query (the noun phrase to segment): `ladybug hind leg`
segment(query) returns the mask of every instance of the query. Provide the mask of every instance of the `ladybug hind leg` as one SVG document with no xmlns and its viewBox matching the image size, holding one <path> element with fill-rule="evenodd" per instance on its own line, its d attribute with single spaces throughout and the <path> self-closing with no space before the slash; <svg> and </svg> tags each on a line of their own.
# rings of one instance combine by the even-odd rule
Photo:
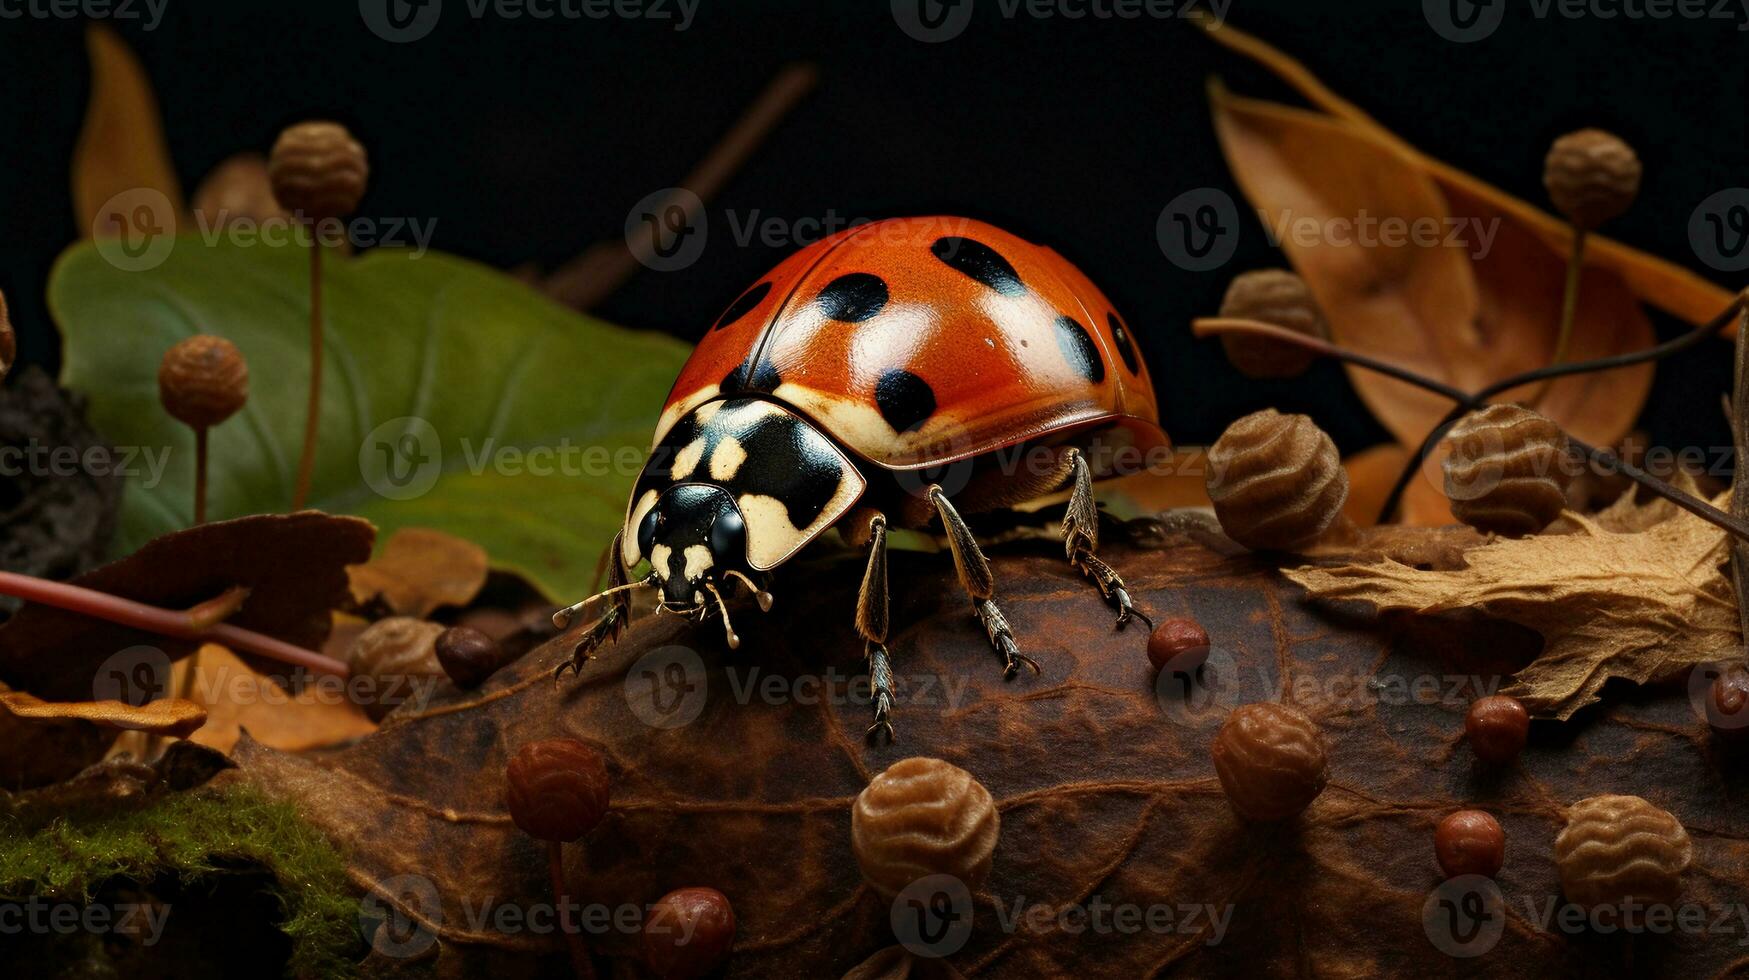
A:
<svg viewBox="0 0 1749 980">
<path fill-rule="evenodd" d="M 1066 555 L 1072 566 L 1095 583 L 1105 601 L 1118 611 L 1117 628 L 1121 630 L 1134 618 L 1139 618 L 1152 629 L 1151 619 L 1135 608 L 1123 580 L 1112 567 L 1096 557 L 1099 518 L 1089 469 L 1079 450 L 1070 450 L 1069 455 L 1073 484 L 1070 500 L 1062 522 L 1063 539 Z"/>
<path fill-rule="evenodd" d="M 988 561 L 981 551 L 971 530 L 940 488 L 932 485 L 927 492 L 942 521 L 960 580 L 972 601 L 975 612 L 986 631 L 992 644 L 1003 657 L 1005 678 L 1012 679 L 1022 665 L 1039 674 L 1039 666 L 1035 661 L 1021 653 L 1006 618 L 994 600 L 994 580 Z"/>
<path fill-rule="evenodd" d="M 889 744 L 896 739 L 890 717 L 893 706 L 893 683 L 889 655 L 885 645 L 889 628 L 889 603 L 886 538 L 887 522 L 883 515 L 877 513 L 869 519 L 868 560 L 858 599 L 855 626 L 865 645 L 865 656 L 868 662 L 873 699 L 874 721 L 865 734 L 869 740 L 878 740 L 882 735 Z"/>
</svg>

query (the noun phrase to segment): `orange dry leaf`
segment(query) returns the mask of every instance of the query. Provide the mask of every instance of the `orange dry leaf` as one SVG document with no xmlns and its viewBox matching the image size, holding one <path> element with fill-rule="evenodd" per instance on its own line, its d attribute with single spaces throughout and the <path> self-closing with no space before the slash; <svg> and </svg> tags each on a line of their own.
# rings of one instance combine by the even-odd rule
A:
<svg viewBox="0 0 1749 980">
<path fill-rule="evenodd" d="M 1440 190 L 1484 203 L 1542 241 L 1547 248 L 1563 257 L 1570 248 L 1572 231 L 1566 222 L 1417 149 L 1328 88 L 1301 63 L 1255 37 L 1205 18 L 1196 20 L 1216 42 L 1261 64 L 1295 89 L 1313 105 L 1367 133 L 1377 143 L 1390 148 L 1432 178 Z M 1587 237 L 1585 265 L 1614 273 L 1638 299 L 1692 324 L 1704 323 L 1730 304 L 1734 294 L 1664 259 L 1593 233 Z"/>
<path fill-rule="evenodd" d="M 70 702 L 47 702 L 22 691 L 0 691 L 0 709 L 19 719 L 48 721 L 83 720 L 111 729 L 183 737 L 195 732 L 207 721 L 207 711 L 194 702 L 176 698 L 161 699 L 136 707 L 120 701 Z"/>
<path fill-rule="evenodd" d="M 473 600 L 485 583 L 489 565 L 485 550 L 473 543 L 432 529 L 408 527 L 394 532 L 379 555 L 367 563 L 348 567 L 353 598 L 361 604 L 380 596 L 395 614 L 423 618 L 441 606 L 464 606 Z"/>
<path fill-rule="evenodd" d="M 236 655 L 222 645 L 204 644 L 197 657 L 184 659 L 176 665 L 178 690 L 183 690 L 181 673 L 193 666 L 198 669 L 190 696 L 206 708 L 208 723 L 192 736 L 191 740 L 228 754 L 245 728 L 257 742 L 285 751 L 300 752 L 342 743 L 377 730 L 360 706 L 345 695 L 348 689 L 344 681 L 327 677 L 309 678 L 309 686 L 292 693 L 248 668 Z"/>
<path fill-rule="evenodd" d="M 159 222 L 179 218 L 185 205 L 162 129 L 160 113 L 150 82 L 135 55 L 113 30 L 95 23 L 87 28 L 86 38 L 91 67 L 91 95 L 84 122 L 73 156 L 71 180 L 74 205 L 82 234 L 91 234 L 105 204 L 112 202 L 123 211 L 119 219 L 130 223 L 133 235 L 146 233 Z M 104 216 L 107 222 L 99 227 L 107 234 L 120 232 L 108 223 L 113 216 Z M 141 206 L 150 210 L 139 216 Z"/>
<path fill-rule="evenodd" d="M 1280 237 L 1279 245 L 1315 295 L 1337 342 L 1467 390 L 1552 361 L 1566 258 L 1496 205 L 1464 191 L 1443 188 L 1421 167 L 1371 130 L 1347 120 L 1231 95 L 1216 85 L 1211 92 L 1217 135 L 1240 186 Z M 1630 429 L 1649 390 L 1652 367 L 1641 365 L 1554 382 L 1539 409 L 1582 439 L 1610 445 Z M 1584 276 L 1569 357 L 1581 359 L 1638 350 L 1654 343 L 1651 325 L 1618 273 L 1594 266 Z M 1351 365 L 1349 379 L 1380 421 L 1404 445 L 1417 445 L 1450 409 L 1450 400 Z"/>
<path fill-rule="evenodd" d="M 1349 478 L 1350 493 L 1343 509 L 1344 515 L 1357 526 L 1370 526 L 1374 524 L 1391 488 L 1408 462 L 1410 451 L 1395 443 L 1386 443 L 1352 455 L 1343 464 Z M 1425 461 L 1419 474 L 1409 485 L 1402 498 L 1397 518 L 1399 523 L 1412 526 L 1443 526 L 1458 523 L 1443 492 L 1439 454 L 1433 454 Z"/>
</svg>

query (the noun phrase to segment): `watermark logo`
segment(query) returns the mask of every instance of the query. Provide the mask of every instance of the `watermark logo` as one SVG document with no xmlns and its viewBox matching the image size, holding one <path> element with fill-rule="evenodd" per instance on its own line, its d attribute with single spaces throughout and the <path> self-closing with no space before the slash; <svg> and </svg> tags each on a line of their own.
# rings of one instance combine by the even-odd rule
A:
<svg viewBox="0 0 1749 980">
<path fill-rule="evenodd" d="M 671 187 L 655 191 L 641 199 L 628 212 L 624 227 L 624 238 L 628 248 L 641 264 L 655 271 L 669 272 L 687 268 L 702 254 L 708 235 L 708 220 L 702 200 L 694 192 L 682 187 Z"/>
<path fill-rule="evenodd" d="M 623 684 L 625 698 L 634 715 L 653 729 L 674 729 L 689 725 L 699 717 L 708 698 L 708 677 L 702 660 L 696 652 L 683 646 L 671 645 L 658 648 L 639 658 L 627 672 Z"/>
<path fill-rule="evenodd" d="M 941 43 L 958 37 L 970 23 L 974 8 L 972 0 L 891 0 L 891 10 L 896 23 L 907 36 L 924 43 Z"/>
<path fill-rule="evenodd" d="M 1689 673 L 1687 689 L 1691 707 L 1697 717 L 1716 731 L 1732 731 L 1749 726 L 1749 704 L 1744 705 L 1733 713 L 1713 699 L 1713 686 L 1718 679 L 1731 673 L 1744 670 L 1740 661 L 1721 660 L 1696 665 Z"/>
<path fill-rule="evenodd" d="M 1423 13 L 1428 23 L 1439 36 L 1454 43 L 1469 43 L 1485 39 L 1496 31 L 1503 19 L 1505 11 L 1505 0 L 1422 0 Z"/>
<path fill-rule="evenodd" d="M 1497 945 L 1504 931 L 1507 916 L 1504 895 L 1494 880 L 1483 875 L 1462 875 L 1447 880 L 1431 891 L 1424 902 L 1422 916 L 1424 931 L 1431 943 L 1442 952 L 1455 958 L 1472 958 L 1486 954 Z"/>
<path fill-rule="evenodd" d="M 442 924 L 443 912 L 437 887 L 433 881 L 421 875 L 402 874 L 381 881 L 360 901 L 359 920 L 361 934 L 377 953 L 390 958 L 403 959 L 417 956 L 431 949 L 438 939 L 434 926 Z"/>
<path fill-rule="evenodd" d="M 161 22 L 169 0 L 0 0 L 0 21 L 25 19 L 77 19 L 124 22 L 140 22 L 142 31 L 154 31 Z"/>
<path fill-rule="evenodd" d="M 889 921 L 894 934 L 902 946 L 916 956 L 935 959 L 950 956 L 966 946 L 973 928 L 974 910 L 972 895 L 966 883 L 954 875 L 936 874 L 917 879 L 896 895 L 890 908 Z"/>
<path fill-rule="evenodd" d="M 1220 268 L 1231 259 L 1237 246 L 1239 234 L 1238 210 L 1231 196 L 1216 188 L 1202 187 L 1181 193 L 1167 204 L 1157 219 L 1156 234 L 1160 248 L 1170 262 L 1186 271 L 1203 272 Z"/>
<path fill-rule="evenodd" d="M 1190 727 L 1199 727 L 1223 720 L 1235 708 L 1244 702 L 1239 663 L 1231 650 L 1212 646 L 1207 652 L 1187 651 L 1178 654 L 1161 667 L 1155 679 L 1155 697 L 1170 721 Z"/>
<path fill-rule="evenodd" d="M 360 15 L 368 28 L 379 37 L 392 43 L 410 43 L 427 37 L 435 27 L 442 13 L 442 0 L 359 0 Z"/>
<path fill-rule="evenodd" d="M 1749 267 L 1749 188 L 1734 187 L 1718 191 L 1700 202 L 1691 214 L 1688 224 L 1690 244 L 1697 257 L 1708 266 L 1720 272 L 1739 272 Z"/>
<path fill-rule="evenodd" d="M 389 500 L 403 501 L 417 498 L 429 492 L 441 475 L 443 457 L 440 440 L 434 427 L 425 419 L 413 415 L 389 420 L 375 427 L 361 443 L 358 458 L 359 470 L 364 481 L 375 493 Z"/>
<path fill-rule="evenodd" d="M 128 272 L 146 271 L 164 264 L 175 247 L 176 223 L 175 211 L 166 195 L 153 188 L 136 188 L 114 195 L 99 208 L 93 220 L 91 232 L 98 253 L 115 268 Z"/>
<path fill-rule="evenodd" d="M 172 662 L 164 651 L 150 645 L 137 645 L 122 650 L 110 656 L 100 665 L 93 678 L 93 699 L 99 701 L 119 701 L 137 708 L 168 694 L 172 676 Z"/>
</svg>

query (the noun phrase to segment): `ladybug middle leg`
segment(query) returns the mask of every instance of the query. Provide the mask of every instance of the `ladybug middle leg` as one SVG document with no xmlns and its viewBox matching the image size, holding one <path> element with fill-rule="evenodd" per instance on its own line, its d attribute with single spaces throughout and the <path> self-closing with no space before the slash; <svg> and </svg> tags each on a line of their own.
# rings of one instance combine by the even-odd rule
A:
<svg viewBox="0 0 1749 980">
<path fill-rule="evenodd" d="M 1071 564 L 1098 587 L 1103 598 L 1118 611 L 1117 628 L 1122 630 L 1133 617 L 1142 619 L 1152 629 L 1151 619 L 1135 608 L 1123 580 L 1113 568 L 1095 556 L 1098 540 L 1098 512 L 1092 489 L 1092 480 L 1087 464 L 1078 450 L 1069 450 L 1068 458 L 1074 484 L 1062 523 L 1063 540 L 1067 557 Z"/>
<path fill-rule="evenodd" d="M 1011 680 L 1023 664 L 1036 674 L 1040 672 L 1038 664 L 1020 652 L 1007 620 L 995 602 L 993 574 L 970 529 L 939 486 L 931 485 L 927 492 L 942 521 L 960 580 L 972 600 L 975 611 L 992 644 L 1005 660 L 1004 677 Z"/>
<path fill-rule="evenodd" d="M 885 516 L 877 512 L 868 521 L 868 560 L 858 599 L 855 624 L 857 631 L 864 639 L 873 695 L 874 721 L 864 735 L 871 740 L 883 734 L 889 743 L 895 741 L 894 729 L 890 721 L 893 702 L 892 677 L 888 652 L 885 645 L 889 627 L 889 604 L 886 539 L 887 523 Z"/>
</svg>

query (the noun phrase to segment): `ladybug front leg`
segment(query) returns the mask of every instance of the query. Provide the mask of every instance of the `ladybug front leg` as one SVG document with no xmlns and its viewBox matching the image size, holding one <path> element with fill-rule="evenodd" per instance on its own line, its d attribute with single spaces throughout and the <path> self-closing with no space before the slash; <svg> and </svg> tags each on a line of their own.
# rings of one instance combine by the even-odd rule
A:
<svg viewBox="0 0 1749 980">
<path fill-rule="evenodd" d="M 865 656 L 869 664 L 874 710 L 874 722 L 867 730 L 865 737 L 872 739 L 883 733 L 889 743 L 896 739 L 890 716 L 893 705 L 892 677 L 888 652 L 885 645 L 889 627 L 889 603 L 886 546 L 887 523 L 883 514 L 875 513 L 869 520 L 868 527 L 870 538 L 868 560 L 859 596 L 856 615 L 856 629 L 865 641 Z"/>
<path fill-rule="evenodd" d="M 555 671 L 555 679 L 562 677 L 567 669 L 579 674 L 597 649 L 616 640 L 626 627 L 631 615 L 631 589 L 655 584 L 651 579 L 636 583 L 629 582 L 621 560 L 622 531 L 613 540 L 609 553 L 610 566 L 609 589 L 557 612 L 553 616 L 554 625 L 561 629 L 568 628 L 573 617 L 597 598 L 612 596 L 612 602 L 607 612 L 579 636 L 571 659 L 564 662 Z"/>
<path fill-rule="evenodd" d="M 1152 628 L 1152 622 L 1146 615 L 1135 608 L 1123 580 L 1113 568 L 1095 556 L 1098 540 L 1098 514 L 1089 470 L 1079 451 L 1071 450 L 1068 455 L 1073 476 L 1073 490 L 1062 524 L 1065 552 L 1072 565 L 1095 583 L 1104 599 L 1118 611 L 1117 628 L 1122 630 L 1133 616 L 1140 618 Z"/>
<path fill-rule="evenodd" d="M 939 486 L 932 485 L 927 492 L 943 523 L 960 580 L 972 600 L 975 612 L 986 630 L 992 644 L 1005 659 L 1004 677 L 1011 680 L 1022 664 L 1028 667 L 1036 674 L 1040 672 L 1036 662 L 1020 653 L 1007 620 L 994 600 L 993 574 L 971 531 Z"/>
</svg>

